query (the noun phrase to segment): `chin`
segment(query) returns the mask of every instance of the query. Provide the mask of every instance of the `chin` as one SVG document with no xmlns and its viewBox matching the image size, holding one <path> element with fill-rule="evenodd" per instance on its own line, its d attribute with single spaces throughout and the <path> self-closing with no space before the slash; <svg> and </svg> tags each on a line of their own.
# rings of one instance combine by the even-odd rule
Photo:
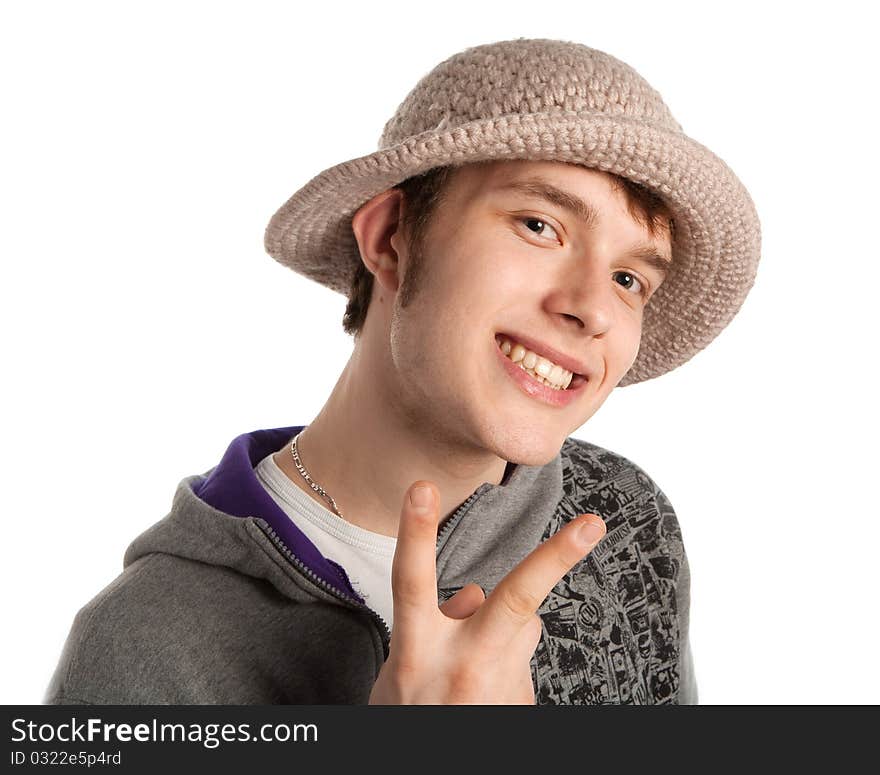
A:
<svg viewBox="0 0 880 775">
<path fill-rule="evenodd" d="M 529 466 L 542 467 L 548 464 L 556 457 L 560 450 L 561 444 L 548 453 L 542 450 L 540 453 L 534 452 L 530 454 L 507 457 L 505 459 L 513 463 Z"/>
<path fill-rule="evenodd" d="M 545 436 L 537 436 L 533 433 L 517 434 L 511 434 L 509 431 L 498 439 L 498 443 L 494 447 L 495 454 L 507 461 L 517 464 L 540 467 L 545 465 L 555 458 L 565 440 L 565 437 L 552 438 Z"/>
</svg>

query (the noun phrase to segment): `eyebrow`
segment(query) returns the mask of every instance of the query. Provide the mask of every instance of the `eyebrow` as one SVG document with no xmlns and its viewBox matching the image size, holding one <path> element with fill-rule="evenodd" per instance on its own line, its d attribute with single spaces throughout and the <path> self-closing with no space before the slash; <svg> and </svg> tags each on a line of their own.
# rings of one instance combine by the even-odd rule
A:
<svg viewBox="0 0 880 775">
<path fill-rule="evenodd" d="M 539 178 L 529 178 L 506 182 L 497 186 L 495 190 L 511 190 L 525 195 L 542 199 L 567 211 L 582 221 L 588 230 L 594 229 L 599 219 L 599 213 L 591 204 L 575 195 Z M 673 261 L 659 254 L 654 246 L 642 242 L 626 254 L 628 258 L 641 260 L 656 270 L 665 277 L 670 269 Z"/>
</svg>

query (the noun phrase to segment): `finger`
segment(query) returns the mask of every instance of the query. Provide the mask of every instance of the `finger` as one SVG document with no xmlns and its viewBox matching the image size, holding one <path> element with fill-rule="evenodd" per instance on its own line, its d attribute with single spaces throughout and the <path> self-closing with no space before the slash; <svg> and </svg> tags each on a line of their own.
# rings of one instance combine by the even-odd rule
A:
<svg viewBox="0 0 880 775">
<path fill-rule="evenodd" d="M 472 615 L 482 604 L 485 600 L 485 593 L 479 585 L 471 583 L 461 589 L 451 598 L 446 601 L 440 606 L 440 610 L 448 617 L 455 619 L 465 619 Z"/>
<path fill-rule="evenodd" d="M 391 574 L 394 624 L 394 638 L 398 648 L 405 647 L 410 640 L 417 640 L 417 632 L 437 610 L 436 547 L 438 516 L 438 494 L 433 483 L 421 480 L 413 483 L 404 495 Z M 417 499 L 420 492 L 424 495 L 425 500 Z"/>
<path fill-rule="evenodd" d="M 536 548 L 498 583 L 485 602 L 471 618 L 469 623 L 478 642 L 492 650 L 502 649 L 522 630 L 523 626 L 536 612 L 558 581 L 592 549 L 605 534 L 605 523 L 597 515 L 585 515 L 580 519 L 574 520 Z"/>
<path fill-rule="evenodd" d="M 521 629 L 505 650 L 505 655 L 512 659 L 515 664 L 529 664 L 540 642 L 543 632 L 543 624 L 539 615 L 534 614 Z"/>
<path fill-rule="evenodd" d="M 536 696 L 530 666 L 527 664 L 521 679 L 521 686 L 520 690 L 521 704 L 536 705 Z"/>
<path fill-rule="evenodd" d="M 536 704 L 536 697 L 535 688 L 532 675 L 531 662 L 528 657 L 524 658 L 521 657 L 510 662 L 511 666 L 509 674 L 511 678 L 510 684 L 514 691 L 512 702 L 515 704 Z M 528 630 L 531 628 L 527 625 L 525 629 Z"/>
</svg>

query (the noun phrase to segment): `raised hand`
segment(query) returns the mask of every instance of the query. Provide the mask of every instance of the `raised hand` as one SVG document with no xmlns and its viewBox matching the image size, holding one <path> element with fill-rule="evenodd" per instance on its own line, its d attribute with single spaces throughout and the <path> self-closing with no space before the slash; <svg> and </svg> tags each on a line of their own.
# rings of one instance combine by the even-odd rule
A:
<svg viewBox="0 0 880 775">
<path fill-rule="evenodd" d="M 536 612 L 556 583 L 596 545 L 606 532 L 604 522 L 596 515 L 582 515 L 538 546 L 499 582 L 487 599 L 478 585 L 469 583 L 441 606 L 437 606 L 436 545 L 439 516 L 439 495 L 433 482 L 415 481 L 404 497 L 392 569 L 393 627 L 389 655 L 374 685 L 369 700 L 370 704 L 535 704 L 529 664 L 541 636 L 541 621 Z"/>
</svg>

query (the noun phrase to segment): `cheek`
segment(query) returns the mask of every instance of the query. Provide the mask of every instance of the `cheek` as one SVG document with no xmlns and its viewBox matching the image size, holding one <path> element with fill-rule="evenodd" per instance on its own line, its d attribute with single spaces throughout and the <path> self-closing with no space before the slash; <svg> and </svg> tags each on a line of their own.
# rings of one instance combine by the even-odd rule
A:
<svg viewBox="0 0 880 775">
<path fill-rule="evenodd" d="M 638 324 L 628 326 L 623 329 L 620 343 L 618 349 L 620 353 L 620 360 L 623 366 L 620 371 L 621 375 L 628 371 L 636 359 L 640 348 L 641 332 L 641 323 L 639 320 Z"/>
</svg>

